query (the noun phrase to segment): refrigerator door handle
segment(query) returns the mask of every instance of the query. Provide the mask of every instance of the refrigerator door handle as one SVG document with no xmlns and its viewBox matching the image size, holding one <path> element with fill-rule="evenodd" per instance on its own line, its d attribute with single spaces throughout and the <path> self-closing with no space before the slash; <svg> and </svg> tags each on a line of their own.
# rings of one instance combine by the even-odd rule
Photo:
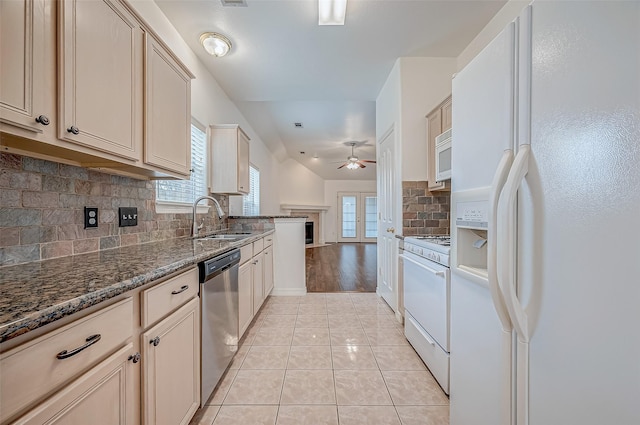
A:
<svg viewBox="0 0 640 425">
<path fill-rule="evenodd" d="M 491 191 L 489 200 L 491 220 L 489 224 L 488 243 L 488 284 L 495 309 L 502 325 L 504 331 L 510 334 L 513 327 L 507 310 L 505 301 L 498 282 L 497 239 L 497 210 L 499 197 L 508 176 L 513 160 L 513 149 L 506 149 L 503 153 L 495 173 L 491 187 Z"/>
<path fill-rule="evenodd" d="M 527 315 L 516 294 L 515 270 L 516 256 L 515 238 L 517 229 L 516 220 L 516 206 L 518 190 L 528 171 L 530 152 L 530 146 L 525 144 L 520 146 L 499 199 L 497 211 L 497 248 L 498 280 L 511 320 L 520 340 L 524 343 L 529 343 L 528 324 Z"/>
</svg>

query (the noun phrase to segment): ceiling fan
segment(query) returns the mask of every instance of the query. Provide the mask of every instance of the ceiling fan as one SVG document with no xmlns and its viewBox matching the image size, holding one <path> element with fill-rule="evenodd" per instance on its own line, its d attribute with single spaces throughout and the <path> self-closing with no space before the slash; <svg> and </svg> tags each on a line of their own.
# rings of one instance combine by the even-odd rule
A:
<svg viewBox="0 0 640 425">
<path fill-rule="evenodd" d="M 363 168 L 367 167 L 362 163 L 376 163 L 376 160 L 360 160 L 354 153 L 354 148 L 356 144 L 355 142 L 350 143 L 351 147 L 351 155 L 347 159 L 345 163 L 338 167 L 338 170 L 346 166 L 349 169 L 354 169 Z"/>
</svg>

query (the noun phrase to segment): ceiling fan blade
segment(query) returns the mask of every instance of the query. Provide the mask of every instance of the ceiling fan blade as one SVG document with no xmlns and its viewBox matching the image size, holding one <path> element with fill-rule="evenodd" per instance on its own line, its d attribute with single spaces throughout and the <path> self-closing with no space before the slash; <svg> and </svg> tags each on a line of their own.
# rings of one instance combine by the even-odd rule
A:
<svg viewBox="0 0 640 425">
<path fill-rule="evenodd" d="M 376 161 L 374 160 L 359 160 L 362 162 L 372 163 L 376 163 Z"/>
<path fill-rule="evenodd" d="M 357 166 L 358 164 L 360 168 L 366 168 L 366 166 L 359 161 L 355 163 L 357 163 Z"/>
<path fill-rule="evenodd" d="M 336 168 L 339 169 L 340 169 L 346 166 L 347 165 L 349 164 L 347 163 L 345 163 L 340 166 Z"/>
</svg>

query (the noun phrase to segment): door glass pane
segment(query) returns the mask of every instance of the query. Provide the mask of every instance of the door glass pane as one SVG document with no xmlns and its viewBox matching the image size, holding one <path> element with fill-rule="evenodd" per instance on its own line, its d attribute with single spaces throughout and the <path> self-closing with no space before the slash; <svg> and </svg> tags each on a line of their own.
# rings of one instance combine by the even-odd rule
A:
<svg viewBox="0 0 640 425">
<path fill-rule="evenodd" d="M 356 196 L 342 196 L 342 238 L 356 238 Z"/>
<path fill-rule="evenodd" d="M 377 197 L 369 196 L 365 198 L 365 238 L 373 238 L 377 237 Z"/>
</svg>

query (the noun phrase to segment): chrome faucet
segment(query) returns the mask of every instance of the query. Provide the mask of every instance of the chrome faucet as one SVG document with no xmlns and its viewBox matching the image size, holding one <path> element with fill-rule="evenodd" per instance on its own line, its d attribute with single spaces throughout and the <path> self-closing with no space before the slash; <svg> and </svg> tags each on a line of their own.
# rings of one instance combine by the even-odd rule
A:
<svg viewBox="0 0 640 425">
<path fill-rule="evenodd" d="M 205 198 L 214 202 L 217 213 L 219 219 L 223 218 L 225 214 L 220 205 L 218 201 L 214 198 L 210 196 L 201 196 L 194 201 L 193 206 L 192 223 L 193 221 L 192 232 L 192 237 L 196 237 L 201 226 L 199 227 L 196 222 L 196 212 L 198 203 Z"/>
</svg>

